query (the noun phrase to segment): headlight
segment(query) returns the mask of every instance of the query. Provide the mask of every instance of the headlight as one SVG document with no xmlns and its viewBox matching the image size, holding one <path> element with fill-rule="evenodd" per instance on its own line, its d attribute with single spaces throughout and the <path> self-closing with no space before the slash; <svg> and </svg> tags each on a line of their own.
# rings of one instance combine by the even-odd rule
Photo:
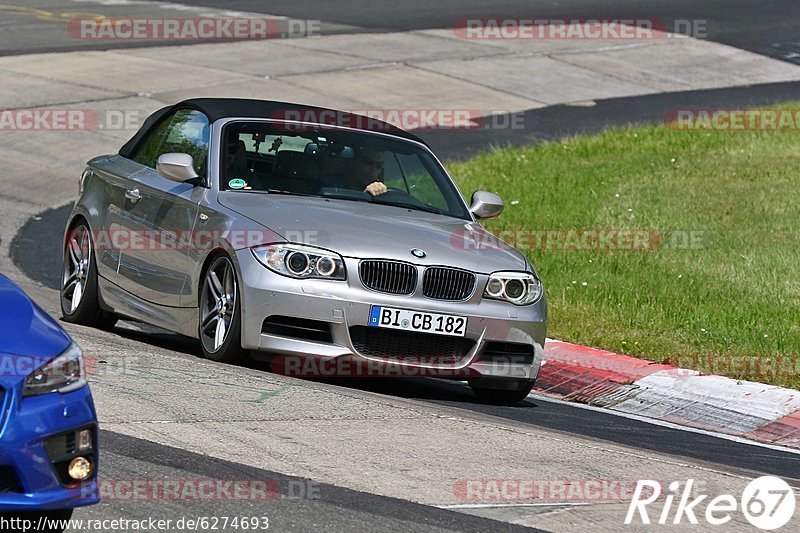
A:
<svg viewBox="0 0 800 533">
<path fill-rule="evenodd" d="M 43 365 L 28 376 L 25 380 L 23 387 L 23 396 L 32 396 L 54 392 L 67 393 L 83 387 L 86 383 L 84 362 L 81 349 L 76 344 L 71 344 L 65 352 Z"/>
<path fill-rule="evenodd" d="M 541 281 L 531 274 L 522 272 L 495 272 L 490 277 L 487 283 L 483 296 L 490 299 L 503 300 L 518 305 L 525 305 L 533 303 L 539 299 L 543 292 L 543 287 Z"/>
<path fill-rule="evenodd" d="M 341 256 L 333 252 L 311 246 L 295 244 L 269 244 L 255 247 L 251 249 L 252 253 L 264 266 L 277 273 L 294 278 L 303 279 L 314 278 L 319 279 L 346 280 L 344 263 Z"/>
</svg>

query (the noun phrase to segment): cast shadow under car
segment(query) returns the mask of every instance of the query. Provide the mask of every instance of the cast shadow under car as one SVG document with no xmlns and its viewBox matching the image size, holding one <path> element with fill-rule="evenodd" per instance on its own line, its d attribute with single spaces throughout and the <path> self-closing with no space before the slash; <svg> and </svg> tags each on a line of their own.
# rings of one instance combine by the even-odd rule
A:
<svg viewBox="0 0 800 533">
<path fill-rule="evenodd" d="M 428 377 L 308 377 L 300 376 L 299 379 L 402 398 L 456 404 L 483 404 L 470 389 L 466 382 Z M 160 348 L 183 354 L 201 357 L 202 352 L 198 340 L 178 334 L 153 326 L 125 320 L 121 320 L 113 329 L 113 333 L 127 339 L 148 344 Z M 273 372 L 270 365 L 271 356 L 264 354 L 245 359 L 240 366 L 253 370 L 283 375 L 281 372 Z M 526 409 L 538 407 L 531 397 L 521 402 L 506 407 L 510 409 Z"/>
</svg>

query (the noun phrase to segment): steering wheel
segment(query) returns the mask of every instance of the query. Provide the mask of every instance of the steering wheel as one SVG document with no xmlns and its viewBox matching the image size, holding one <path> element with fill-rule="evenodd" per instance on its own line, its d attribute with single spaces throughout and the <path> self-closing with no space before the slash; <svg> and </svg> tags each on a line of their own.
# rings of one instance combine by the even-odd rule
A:
<svg viewBox="0 0 800 533">
<path fill-rule="evenodd" d="M 387 191 L 382 194 L 396 193 L 403 194 L 401 195 L 407 196 L 411 196 L 409 193 L 404 190 L 398 188 L 392 187 L 387 187 Z"/>
</svg>

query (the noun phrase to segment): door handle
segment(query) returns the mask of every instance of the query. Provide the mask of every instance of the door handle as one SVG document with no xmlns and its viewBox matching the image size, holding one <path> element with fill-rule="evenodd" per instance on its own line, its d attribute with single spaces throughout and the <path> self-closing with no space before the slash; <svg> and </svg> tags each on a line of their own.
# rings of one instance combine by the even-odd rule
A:
<svg viewBox="0 0 800 533">
<path fill-rule="evenodd" d="M 125 198 L 133 203 L 137 202 L 141 199 L 141 195 L 137 187 L 132 189 L 127 189 L 125 193 Z"/>
</svg>

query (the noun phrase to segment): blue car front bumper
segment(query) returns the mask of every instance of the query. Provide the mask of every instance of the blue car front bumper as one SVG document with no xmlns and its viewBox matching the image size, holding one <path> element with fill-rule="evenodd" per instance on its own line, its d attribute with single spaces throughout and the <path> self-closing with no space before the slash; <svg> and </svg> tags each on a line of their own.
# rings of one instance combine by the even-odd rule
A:
<svg viewBox="0 0 800 533">
<path fill-rule="evenodd" d="M 99 498 L 96 476 L 97 472 L 97 418 L 91 394 L 88 385 L 66 394 L 52 393 L 22 398 L 18 384 L 0 382 L 0 512 L 16 512 L 66 509 L 97 503 Z M 77 454 L 90 460 L 94 467 L 90 479 L 80 483 L 67 480 L 65 458 L 75 454 L 63 454 L 59 446 L 63 440 L 69 443 L 70 435 L 81 429 L 90 429 L 92 433 L 92 451 Z"/>
</svg>

